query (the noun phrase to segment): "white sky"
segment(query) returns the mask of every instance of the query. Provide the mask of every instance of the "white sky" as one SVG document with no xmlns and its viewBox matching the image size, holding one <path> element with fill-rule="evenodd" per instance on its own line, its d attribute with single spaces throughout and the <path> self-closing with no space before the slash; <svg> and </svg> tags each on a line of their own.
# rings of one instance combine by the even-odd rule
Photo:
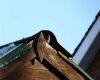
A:
<svg viewBox="0 0 100 80">
<path fill-rule="evenodd" d="M 50 30 L 54 33 L 57 38 L 58 42 L 71 53 L 73 53 L 74 50 L 79 43 L 82 38 L 90 25 L 94 19 L 97 13 L 100 9 L 100 0 L 0 0 L 0 45 L 3 45 L 7 43 L 21 39 L 24 37 L 27 37 L 32 35 L 36 33 L 41 30 Z"/>
</svg>

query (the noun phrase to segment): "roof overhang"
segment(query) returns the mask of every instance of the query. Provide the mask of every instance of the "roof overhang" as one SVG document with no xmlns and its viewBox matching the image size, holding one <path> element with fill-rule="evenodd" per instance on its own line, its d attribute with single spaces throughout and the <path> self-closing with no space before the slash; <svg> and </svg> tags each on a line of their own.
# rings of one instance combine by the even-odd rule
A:
<svg viewBox="0 0 100 80">
<path fill-rule="evenodd" d="M 100 38 L 100 12 L 99 12 L 94 21 L 87 32 L 86 33 L 84 38 L 81 43 L 78 47 L 75 53 L 73 54 L 75 54 L 73 58 L 73 61 L 77 64 L 81 66 L 82 68 L 86 70 L 89 64 L 90 64 L 94 57 L 97 51 L 100 47 L 100 40 L 99 42 Z"/>
</svg>

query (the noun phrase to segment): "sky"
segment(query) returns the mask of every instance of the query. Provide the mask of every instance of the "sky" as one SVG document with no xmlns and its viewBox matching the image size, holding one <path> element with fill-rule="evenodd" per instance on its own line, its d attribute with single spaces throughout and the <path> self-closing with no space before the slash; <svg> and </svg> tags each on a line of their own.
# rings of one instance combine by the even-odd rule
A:
<svg viewBox="0 0 100 80">
<path fill-rule="evenodd" d="M 72 54 L 84 35 L 87 30 L 91 24 L 93 20 L 94 20 L 96 15 L 100 9 L 100 0 L 0 0 L 0 46 L 8 43 L 14 41 L 27 37 L 33 35 L 41 30 L 48 30 L 52 31 L 55 35 L 57 39 L 58 42 L 67 50 Z"/>
</svg>

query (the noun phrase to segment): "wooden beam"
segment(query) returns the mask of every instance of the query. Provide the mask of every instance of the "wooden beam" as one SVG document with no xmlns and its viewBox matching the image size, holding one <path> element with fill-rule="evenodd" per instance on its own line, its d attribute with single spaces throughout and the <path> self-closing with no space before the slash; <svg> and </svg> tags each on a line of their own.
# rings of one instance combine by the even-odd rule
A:
<svg viewBox="0 0 100 80">
<path fill-rule="evenodd" d="M 67 77 L 65 78 L 68 78 L 70 80 L 86 80 L 74 69 L 73 68 L 70 64 L 66 63 L 62 58 L 58 56 L 57 51 L 54 50 L 56 49 L 54 49 L 48 44 L 44 38 L 43 34 L 41 33 L 38 39 L 37 46 L 37 51 L 39 55 L 39 57 L 42 63 L 43 59 L 46 59 L 48 62 L 49 63 L 61 73 L 65 76 Z"/>
</svg>

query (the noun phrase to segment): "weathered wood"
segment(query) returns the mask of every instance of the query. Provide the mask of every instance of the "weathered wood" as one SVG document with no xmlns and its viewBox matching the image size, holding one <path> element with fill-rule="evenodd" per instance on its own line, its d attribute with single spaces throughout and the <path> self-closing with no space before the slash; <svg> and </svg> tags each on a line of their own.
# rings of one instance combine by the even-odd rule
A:
<svg viewBox="0 0 100 80">
<path fill-rule="evenodd" d="M 37 46 L 38 55 L 39 54 L 41 55 L 39 57 L 41 58 L 42 56 L 42 60 L 44 58 L 45 59 L 59 71 L 70 80 L 85 80 L 76 70 L 71 67 L 72 66 L 67 63 L 61 58 L 57 55 L 57 53 L 45 40 L 42 33 L 41 33 L 37 43 L 38 48 Z"/>
<path fill-rule="evenodd" d="M 59 80 L 56 76 L 51 73 L 47 68 L 43 66 L 40 62 L 35 59 L 35 61 L 33 65 L 32 64 L 30 61 L 26 62 L 25 64 L 16 70 L 16 72 L 15 72 L 6 78 L 5 80 Z"/>
<path fill-rule="evenodd" d="M 44 51 L 46 46 L 45 42 L 47 41 L 45 40 L 43 35 L 41 31 L 39 38 L 38 39 L 38 40 L 36 48 L 37 50 L 40 61 L 42 62 L 43 59 L 46 54 L 45 55 L 43 51 Z"/>
<path fill-rule="evenodd" d="M 84 77 L 85 75 L 84 76 L 78 72 L 76 69 L 79 69 L 79 68 L 75 67 L 77 68 L 75 69 L 75 68 L 72 67 L 77 65 L 72 65 L 74 66 L 70 65 L 74 63 L 69 62 L 71 61 L 67 59 L 64 59 L 62 55 L 59 55 L 58 51 L 56 51 L 53 47 L 49 45 L 50 39 L 50 35 L 46 40 L 44 37 L 42 33 L 41 33 L 38 39 L 38 41 L 36 38 L 37 44 L 38 45 L 33 45 L 34 41 L 35 40 L 30 41 L 27 45 L 30 49 L 30 50 L 25 51 L 25 55 L 22 56 L 14 61 L 8 65 L 3 68 L 5 69 L 1 69 L 0 72 L 0 77 L 7 77 L 4 80 L 68 80 L 66 79 L 71 80 L 87 80 L 87 79 L 89 80 L 88 78 Z M 59 74 L 57 74 L 54 72 L 58 72 Z M 63 79 L 62 77 L 63 77 L 65 78 Z M 61 74 L 62 75 L 58 75 L 60 74 Z M 63 76 L 61 77 L 59 76 Z M 93 79 L 89 79 L 91 80 Z"/>
<path fill-rule="evenodd" d="M 36 56 L 33 50 L 31 49 L 28 51 L 26 51 L 26 54 L 17 59 L 9 64 L 0 69 L 0 79 L 2 79 L 6 77 L 7 76 L 8 76 L 14 72 L 12 71 L 15 71 L 24 64 L 28 61 L 30 61 L 34 58 L 36 57 Z"/>
</svg>

